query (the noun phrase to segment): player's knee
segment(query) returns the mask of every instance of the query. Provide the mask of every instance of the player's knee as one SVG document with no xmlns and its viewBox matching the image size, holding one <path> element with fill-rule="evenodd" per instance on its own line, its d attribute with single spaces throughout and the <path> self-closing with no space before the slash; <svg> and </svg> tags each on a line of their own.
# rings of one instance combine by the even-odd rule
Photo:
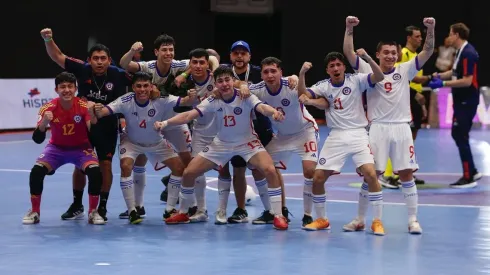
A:
<svg viewBox="0 0 490 275">
<path fill-rule="evenodd" d="M 131 163 L 125 162 L 121 162 L 120 165 L 121 173 L 122 177 L 130 177 L 133 169 L 133 164 Z"/>
<path fill-rule="evenodd" d="M 143 167 L 145 166 L 147 162 L 147 158 L 146 155 L 142 154 L 143 155 L 139 155 L 136 159 L 134 165 L 137 166 Z"/>
<path fill-rule="evenodd" d="M 184 164 L 179 160 L 175 162 L 177 163 L 172 167 L 172 175 L 179 176 L 177 177 L 182 177 L 184 172 L 185 168 Z"/>
<path fill-rule="evenodd" d="M 273 164 L 271 165 L 269 165 L 262 169 L 262 172 L 266 178 L 273 175 L 277 175 L 276 172 L 276 170 Z"/>
<path fill-rule="evenodd" d="M 42 193 L 43 189 L 43 182 L 45 177 L 48 173 L 48 168 L 41 164 L 37 163 L 36 163 L 31 170 L 30 175 L 29 186 L 30 184 L 30 193 L 33 195 L 39 195 Z"/>
<path fill-rule="evenodd" d="M 193 182 L 199 175 L 198 176 L 197 171 L 191 168 L 190 170 L 188 166 L 187 168 L 185 168 L 182 175 L 183 181 L 183 182 L 186 181 Z"/>
<path fill-rule="evenodd" d="M 312 179 L 314 177 L 315 171 L 315 167 L 309 167 L 304 169 L 303 174 L 306 179 Z"/>
<path fill-rule="evenodd" d="M 405 182 L 412 181 L 413 179 L 413 170 L 411 169 L 404 169 L 406 170 L 402 170 L 398 171 L 399 178 L 401 182 Z"/>
<path fill-rule="evenodd" d="M 368 171 L 364 171 L 363 175 L 364 177 L 364 181 L 369 184 L 371 184 L 376 183 L 377 177 L 377 173 L 373 166 L 373 168 L 371 169 L 364 169 Z"/>
<path fill-rule="evenodd" d="M 313 177 L 313 184 L 316 185 L 322 185 L 326 182 L 327 178 L 326 173 L 322 170 L 315 170 Z"/>
<path fill-rule="evenodd" d="M 89 181 L 88 192 L 91 195 L 99 195 L 100 193 L 101 188 L 102 184 L 102 176 L 101 171 L 99 166 L 95 164 L 91 164 L 85 168 L 85 173 L 87 176 Z"/>
</svg>

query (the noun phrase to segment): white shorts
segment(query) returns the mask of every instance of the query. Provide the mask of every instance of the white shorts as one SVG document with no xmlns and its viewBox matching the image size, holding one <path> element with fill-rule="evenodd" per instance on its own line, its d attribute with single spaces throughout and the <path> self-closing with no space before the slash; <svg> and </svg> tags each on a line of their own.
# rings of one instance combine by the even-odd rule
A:
<svg viewBox="0 0 490 275">
<path fill-rule="evenodd" d="M 370 126 L 369 135 L 369 139 L 376 163 L 376 170 L 384 173 L 388 159 L 389 157 L 392 163 L 394 174 L 401 170 L 411 169 L 414 171 L 419 168 L 416 158 L 411 130 L 408 123 L 374 123 Z"/>
<path fill-rule="evenodd" d="M 318 162 L 318 148 L 319 132 L 312 127 L 309 128 L 297 134 L 285 136 L 278 135 L 274 137 L 266 147 L 267 152 L 269 153 L 274 161 L 276 168 L 283 169 L 287 169 L 286 164 L 293 153 L 297 154 L 301 157 L 303 161 L 309 161 Z"/>
<path fill-rule="evenodd" d="M 203 151 L 206 146 L 212 143 L 214 137 L 204 137 L 199 135 L 198 133 L 194 132 L 194 137 L 192 140 L 192 157 L 194 157 L 198 155 L 201 151 Z"/>
<path fill-rule="evenodd" d="M 265 150 L 259 139 L 251 140 L 250 142 L 235 146 L 227 144 L 215 139 L 212 143 L 205 147 L 199 154 L 203 157 L 213 162 L 221 169 L 233 156 L 237 155 L 241 156 L 247 163 L 255 154 Z"/>
<path fill-rule="evenodd" d="M 191 152 L 192 150 L 191 141 L 192 143 L 191 133 L 189 129 L 187 124 L 184 124 L 177 127 L 173 127 L 169 129 L 165 128 L 161 131 L 164 137 L 171 145 L 175 151 L 179 153 L 186 152 Z"/>
<path fill-rule="evenodd" d="M 369 137 L 366 129 L 362 128 L 360 129 L 351 129 L 347 130 L 337 129 L 332 129 L 327 138 L 320 153 L 319 159 L 317 164 L 316 169 L 334 171 L 334 174 L 339 174 L 346 161 L 347 157 L 351 156 L 356 167 L 359 167 L 365 164 L 374 164 L 374 157 L 370 150 Z"/>
<path fill-rule="evenodd" d="M 176 153 L 165 139 L 155 145 L 145 146 L 131 142 L 128 138 L 124 138 L 119 146 L 120 150 L 120 159 L 126 158 L 130 158 L 135 161 L 138 155 L 142 154 L 146 155 L 156 171 L 160 170 L 166 167 L 166 166 L 163 162 L 174 157 L 178 157 L 177 153 Z"/>
</svg>

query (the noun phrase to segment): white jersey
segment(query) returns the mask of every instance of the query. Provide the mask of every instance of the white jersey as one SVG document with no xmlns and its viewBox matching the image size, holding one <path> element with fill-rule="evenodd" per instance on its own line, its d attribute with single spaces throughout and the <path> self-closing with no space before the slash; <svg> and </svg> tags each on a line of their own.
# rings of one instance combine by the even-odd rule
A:
<svg viewBox="0 0 490 275">
<path fill-rule="evenodd" d="M 298 91 L 295 89 L 290 89 L 288 85 L 288 79 L 283 78 L 278 92 L 273 92 L 269 90 L 264 81 L 249 86 L 250 93 L 254 94 L 263 102 L 273 107 L 284 114 L 285 118 L 281 123 L 271 119 L 272 123 L 276 128 L 279 135 L 291 135 L 299 133 L 313 126 L 317 131 L 318 127 L 314 119 L 305 107 L 299 102 Z"/>
<path fill-rule="evenodd" d="M 221 143 L 225 143 L 231 146 L 235 146 L 250 142 L 252 140 L 258 139 L 254 131 L 251 116 L 251 112 L 258 104 L 262 103 L 256 96 L 252 95 L 246 99 L 242 100 L 238 95 L 238 92 L 235 90 L 234 96 L 228 101 L 217 99 L 213 97 L 209 97 L 195 108 L 201 116 L 205 116 L 209 114 L 216 114 L 216 118 L 218 127 L 218 132 L 214 142 Z"/>
<path fill-rule="evenodd" d="M 175 75 L 178 71 L 186 68 L 189 64 L 189 59 L 180 61 L 172 60 L 169 71 L 164 75 L 158 70 L 157 65 L 157 60 L 136 62 L 139 66 L 139 70 L 143 72 L 149 73 L 153 76 L 152 83 L 156 85 L 162 85 L 166 83 L 167 79 L 170 74 Z"/>
<path fill-rule="evenodd" d="M 370 122 L 397 123 L 409 123 L 412 119 L 410 104 L 410 88 L 409 83 L 416 75 L 420 69 L 418 65 L 418 56 L 409 61 L 399 64 L 390 72 L 384 74 L 384 80 L 369 88 L 366 94 L 367 104 L 367 115 Z M 371 67 L 365 61 L 358 57 L 355 70 L 364 73 L 368 73 L 372 72 Z"/>
<path fill-rule="evenodd" d="M 180 98 L 171 95 L 167 97 L 158 98 L 154 100 L 150 100 L 147 104 L 143 106 L 138 104 L 136 101 L 134 92 L 120 97 L 106 106 L 110 111 L 112 113 L 119 113 L 124 115 L 126 122 L 126 127 L 127 135 L 130 141 L 137 144 L 155 144 L 159 142 L 163 139 L 159 131 L 155 131 L 153 126 L 156 121 L 161 121 L 168 117 L 169 117 L 169 112 L 180 103 Z"/>
<path fill-rule="evenodd" d="M 210 113 L 203 116 L 201 116 L 194 120 L 193 129 L 194 133 L 202 137 L 215 137 L 218 131 L 218 126 L 215 119 L 216 115 L 215 113 Z M 214 79 L 209 73 L 207 79 L 201 83 L 197 82 L 191 77 L 195 84 L 195 89 L 197 93 L 198 98 L 200 102 L 212 95 L 212 92 L 215 86 Z"/>
<path fill-rule="evenodd" d="M 330 106 L 325 112 L 328 126 L 335 129 L 350 129 L 363 128 L 367 126 L 368 122 L 364 111 L 362 99 L 362 92 L 370 86 L 370 74 L 347 74 L 346 72 L 344 82 L 340 85 L 332 84 L 330 79 L 327 79 L 320 81 L 308 89 L 312 95 L 323 97 L 329 102 Z"/>
</svg>

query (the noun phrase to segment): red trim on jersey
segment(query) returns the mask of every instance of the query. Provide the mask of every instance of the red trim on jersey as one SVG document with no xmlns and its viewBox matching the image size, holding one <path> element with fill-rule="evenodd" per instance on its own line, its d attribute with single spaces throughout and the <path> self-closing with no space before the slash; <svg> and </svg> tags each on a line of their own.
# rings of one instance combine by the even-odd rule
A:
<svg viewBox="0 0 490 275">
<path fill-rule="evenodd" d="M 300 104 L 300 110 L 304 119 L 312 124 L 312 125 L 317 132 L 318 130 L 319 129 L 315 126 L 315 122 L 312 120 L 311 120 L 305 116 L 304 112 L 304 108 L 305 108 L 303 104 Z"/>
<path fill-rule="evenodd" d="M 477 65 L 475 62 L 473 70 L 473 75 L 472 84 L 474 88 L 478 89 L 479 87 L 478 81 L 477 78 L 478 74 L 477 69 Z"/>
<path fill-rule="evenodd" d="M 82 60 L 75 58 L 66 56 L 66 58 L 70 60 L 81 64 L 85 64 L 86 62 Z"/>
<path fill-rule="evenodd" d="M 287 169 L 286 165 L 281 161 L 279 161 L 279 164 L 282 166 L 277 167 L 279 166 L 275 166 L 275 168 L 285 170 Z"/>
<path fill-rule="evenodd" d="M 252 114 L 252 110 L 250 113 L 250 124 L 253 136 L 254 135 L 258 140 L 259 138 L 259 137 L 254 130 L 253 121 Z"/>
<path fill-rule="evenodd" d="M 468 70 L 468 62 L 467 58 L 464 58 L 463 61 L 463 76 L 467 76 Z"/>
</svg>

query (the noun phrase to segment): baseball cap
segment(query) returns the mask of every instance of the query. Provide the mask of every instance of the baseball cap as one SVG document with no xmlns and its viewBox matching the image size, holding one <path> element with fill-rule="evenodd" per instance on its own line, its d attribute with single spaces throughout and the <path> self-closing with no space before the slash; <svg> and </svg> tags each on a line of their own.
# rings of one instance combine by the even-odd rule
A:
<svg viewBox="0 0 490 275">
<path fill-rule="evenodd" d="M 232 44 L 231 50 L 232 52 L 235 48 L 240 47 L 242 47 L 246 49 L 249 53 L 251 52 L 250 49 L 249 44 L 247 42 L 240 40 Z"/>
</svg>

